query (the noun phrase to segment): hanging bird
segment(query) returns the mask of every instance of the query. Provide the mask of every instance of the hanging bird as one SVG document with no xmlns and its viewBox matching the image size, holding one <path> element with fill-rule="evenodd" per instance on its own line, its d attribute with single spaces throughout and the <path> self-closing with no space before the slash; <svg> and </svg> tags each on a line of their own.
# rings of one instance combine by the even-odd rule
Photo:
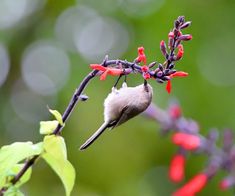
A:
<svg viewBox="0 0 235 196">
<path fill-rule="evenodd" d="M 89 146 L 107 129 L 105 128 L 110 128 L 112 129 L 124 123 L 130 119 L 136 116 L 145 110 L 150 104 L 152 100 L 153 90 L 152 92 L 152 87 L 145 80 L 144 84 L 139 85 L 135 87 L 127 87 L 127 84 L 124 82 L 122 86 L 119 90 L 115 87 L 113 87 L 111 92 L 107 97 L 104 102 L 104 122 L 96 132 L 80 147 L 80 151 L 85 149 Z"/>
</svg>

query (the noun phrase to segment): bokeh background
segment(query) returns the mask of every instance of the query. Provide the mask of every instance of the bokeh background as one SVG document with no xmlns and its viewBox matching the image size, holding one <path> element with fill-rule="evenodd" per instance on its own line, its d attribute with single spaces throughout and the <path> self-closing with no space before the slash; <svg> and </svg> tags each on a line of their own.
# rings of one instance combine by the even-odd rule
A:
<svg viewBox="0 0 235 196">
<path fill-rule="evenodd" d="M 206 134 L 211 127 L 215 127 L 221 130 L 226 127 L 235 128 L 235 67 L 234 63 L 235 29 L 235 2 L 231 0 L 177 0 L 59 0 L 0 0 L 0 133 L 0 146 L 17 141 L 41 141 L 42 137 L 39 133 L 39 121 L 50 119 L 46 106 L 64 111 L 75 89 L 90 70 L 88 66 L 91 63 L 99 63 L 106 53 L 113 59 L 121 58 L 132 61 L 136 56 L 138 46 L 144 46 L 148 61 L 163 61 L 159 48 L 159 44 L 162 39 L 166 40 L 168 32 L 172 28 L 174 19 L 181 15 L 185 15 L 186 20 L 193 20 L 192 26 L 184 31 L 193 34 L 193 40 L 184 44 L 185 56 L 177 65 L 177 69 L 189 72 L 191 76 L 181 79 L 174 79 L 172 93 L 168 95 L 164 86 L 151 81 L 154 88 L 154 102 L 163 108 L 167 107 L 169 100 L 176 97 L 181 104 L 185 115 L 196 120 L 200 123 L 201 134 Z M 103 83 L 97 78 L 92 80 L 85 92 L 90 97 L 87 102 L 79 103 L 67 123 L 63 133 L 67 143 L 69 158 L 75 167 L 77 172 L 76 185 L 71 195 L 92 196 L 169 196 L 178 186 L 168 181 L 167 170 L 170 160 L 176 149 L 171 143 L 169 137 L 160 137 L 158 124 L 141 116 L 134 119 L 113 131 L 105 133 L 91 148 L 82 152 L 78 150 L 80 145 L 93 133 L 103 120 L 103 101 L 114 82 L 115 78 L 110 77 Z M 57 177 L 42 160 L 35 165 L 31 181 L 23 187 L 23 191 L 29 196 L 54 195 L 64 195 L 63 186 Z M 206 156 L 191 156 L 187 164 L 186 175 L 186 180 L 203 169 L 206 163 Z M 218 189 L 218 182 L 225 174 L 220 172 L 199 195 L 233 195 L 232 191 L 222 192 Z M 136 75 L 128 78 L 129 85 L 137 85 L 143 80 Z"/>
</svg>

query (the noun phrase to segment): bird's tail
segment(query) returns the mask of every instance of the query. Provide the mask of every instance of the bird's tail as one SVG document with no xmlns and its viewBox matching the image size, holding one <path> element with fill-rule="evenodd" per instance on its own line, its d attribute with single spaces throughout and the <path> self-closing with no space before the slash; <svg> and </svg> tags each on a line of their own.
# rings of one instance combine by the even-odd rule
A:
<svg viewBox="0 0 235 196">
<path fill-rule="evenodd" d="M 81 144 L 80 150 L 83 150 L 90 146 L 105 130 L 107 128 L 107 124 L 105 121 L 101 126 L 88 140 L 82 145 Z"/>
</svg>

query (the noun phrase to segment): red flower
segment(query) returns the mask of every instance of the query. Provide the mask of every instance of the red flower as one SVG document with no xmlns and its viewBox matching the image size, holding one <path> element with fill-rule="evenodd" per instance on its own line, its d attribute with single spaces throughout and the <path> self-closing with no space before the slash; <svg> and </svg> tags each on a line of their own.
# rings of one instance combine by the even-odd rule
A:
<svg viewBox="0 0 235 196">
<path fill-rule="evenodd" d="M 175 155 L 171 161 L 170 167 L 169 170 L 169 178 L 174 182 L 179 182 L 183 180 L 184 176 L 185 161 L 185 157 L 181 154 L 176 154 L 178 155 Z"/>
<path fill-rule="evenodd" d="M 181 43 L 178 47 L 178 52 L 176 56 L 176 60 L 180 60 L 183 56 L 184 52 L 183 46 Z"/>
<path fill-rule="evenodd" d="M 148 71 L 149 71 L 149 67 L 145 65 L 141 67 L 141 71 L 144 73 L 142 74 L 145 80 L 152 78 L 151 77 L 151 76 Z"/>
<path fill-rule="evenodd" d="M 200 174 L 199 174 L 195 176 L 187 183 L 182 187 L 175 192 L 174 194 L 173 192 L 173 196 L 194 196 L 194 195 L 202 190 L 206 184 L 208 180 L 208 178 L 206 174 L 202 173 Z"/>
<path fill-rule="evenodd" d="M 169 79 L 167 82 L 166 89 L 169 94 L 170 94 L 171 90 L 171 81 Z"/>
<path fill-rule="evenodd" d="M 151 78 L 150 74 L 147 72 L 146 72 L 142 74 L 144 75 L 143 76 L 145 80 L 147 80 Z"/>
<path fill-rule="evenodd" d="M 150 70 L 149 69 L 148 66 L 144 65 L 146 66 L 142 66 L 141 69 L 142 72 L 146 72 Z"/>
<path fill-rule="evenodd" d="M 178 71 L 170 75 L 171 78 L 178 77 L 184 77 L 188 76 L 188 73 L 186 72 L 180 71 Z"/>
<path fill-rule="evenodd" d="M 90 67 L 94 70 L 98 70 L 103 72 L 100 76 L 100 80 L 105 80 L 108 74 L 109 75 L 118 76 L 122 74 L 123 74 L 123 70 L 115 68 L 104 67 L 104 66 L 97 64 L 90 64 Z"/>
<path fill-rule="evenodd" d="M 169 76 L 170 78 L 179 77 L 184 77 L 188 76 L 188 73 L 180 71 L 174 73 Z M 169 79 L 167 82 L 166 89 L 169 94 L 171 91 L 171 82 Z"/>
<path fill-rule="evenodd" d="M 172 137 L 172 141 L 173 143 L 182 147 L 187 150 L 193 150 L 197 149 L 200 145 L 201 141 L 199 137 L 195 135 L 183 133 L 175 133 Z"/>
<path fill-rule="evenodd" d="M 144 51 L 144 47 L 139 47 L 138 50 L 138 57 L 135 59 L 139 62 L 143 62 L 145 66 L 147 61 Z"/>
</svg>

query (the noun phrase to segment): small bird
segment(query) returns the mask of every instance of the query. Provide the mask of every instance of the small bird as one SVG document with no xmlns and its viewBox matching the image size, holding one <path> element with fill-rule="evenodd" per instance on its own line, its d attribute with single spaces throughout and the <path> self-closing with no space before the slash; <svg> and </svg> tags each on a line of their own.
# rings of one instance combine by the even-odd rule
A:
<svg viewBox="0 0 235 196">
<path fill-rule="evenodd" d="M 153 91 L 151 86 L 145 80 L 144 84 L 139 85 L 135 87 L 128 87 L 125 81 L 122 86 L 119 90 L 115 87 L 113 87 L 111 93 L 107 97 L 104 102 L 104 122 L 96 132 L 80 147 L 80 150 L 84 150 L 89 146 L 108 128 L 112 129 L 120 125 L 144 111 L 150 104 L 152 100 Z"/>
</svg>

